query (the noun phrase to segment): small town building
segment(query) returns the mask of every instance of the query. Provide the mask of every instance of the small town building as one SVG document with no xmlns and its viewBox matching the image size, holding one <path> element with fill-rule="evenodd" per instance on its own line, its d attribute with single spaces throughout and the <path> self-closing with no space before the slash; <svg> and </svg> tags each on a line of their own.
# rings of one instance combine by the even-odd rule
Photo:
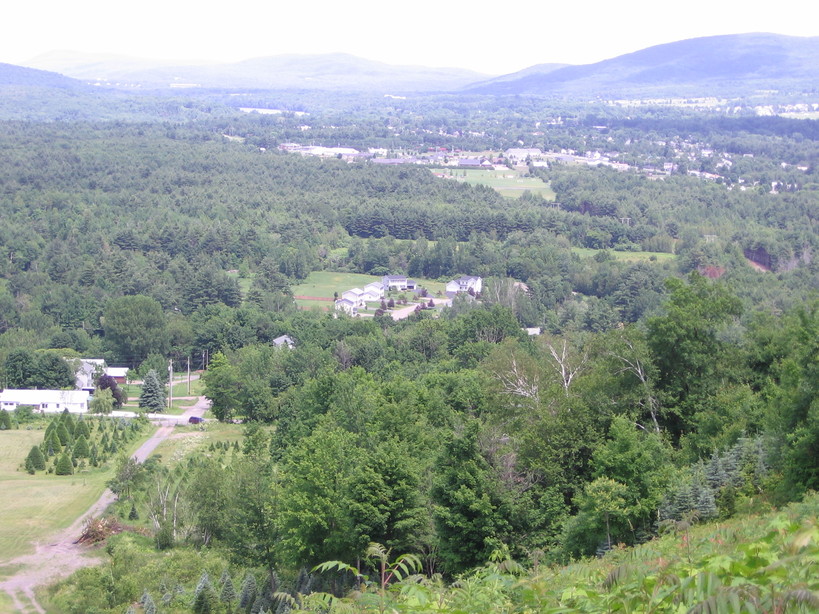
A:
<svg viewBox="0 0 819 614">
<path fill-rule="evenodd" d="M 90 393 L 85 390 L 39 390 L 17 389 L 7 389 L 0 393 L 0 408 L 13 412 L 19 406 L 31 406 L 36 411 L 44 413 L 59 413 L 67 409 L 70 413 L 84 413 L 88 411 Z"/>
<path fill-rule="evenodd" d="M 288 335 L 282 335 L 272 340 L 272 344 L 277 347 L 286 347 L 292 349 L 295 345 L 295 341 Z"/>
<path fill-rule="evenodd" d="M 477 294 L 481 292 L 482 288 L 482 278 L 477 276 L 462 276 L 447 283 L 446 288 L 446 294 L 468 293 Z"/>
</svg>

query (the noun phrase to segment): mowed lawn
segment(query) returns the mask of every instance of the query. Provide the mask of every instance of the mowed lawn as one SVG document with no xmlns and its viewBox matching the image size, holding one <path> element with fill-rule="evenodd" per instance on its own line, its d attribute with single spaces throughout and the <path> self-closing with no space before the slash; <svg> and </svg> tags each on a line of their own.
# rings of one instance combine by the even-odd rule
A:
<svg viewBox="0 0 819 614">
<path fill-rule="evenodd" d="M 381 281 L 382 277 L 371 275 L 322 271 L 315 271 L 310 274 L 303 283 L 292 288 L 294 296 L 311 297 L 318 299 L 330 299 L 325 300 L 295 299 L 300 308 L 310 309 L 316 307 L 332 311 L 334 295 L 337 291 L 339 298 L 344 291 L 357 287 L 362 289 L 369 283 Z M 426 288 L 431 296 L 438 296 L 439 291 L 443 295 L 446 283 L 427 279 L 415 278 L 418 285 Z M 407 292 L 408 298 L 413 293 Z"/>
<path fill-rule="evenodd" d="M 105 484 L 112 476 L 114 462 L 109 461 L 107 470 L 96 469 L 70 476 L 48 475 L 41 471 L 31 476 L 19 467 L 32 447 L 42 442 L 45 430 L 0 430 L 0 491 L 3 495 L 3 521 L 0 525 L 0 578 L 4 575 L 3 562 L 22 554 L 34 551 L 32 543 L 48 537 L 54 532 L 68 526 L 94 503 L 105 489 Z M 131 445 L 134 450 L 138 444 L 135 440 Z"/>
<path fill-rule="evenodd" d="M 637 251 L 633 252 L 627 251 L 622 251 L 606 250 L 611 258 L 618 260 L 633 261 L 633 262 L 654 260 L 658 262 L 663 262 L 676 259 L 677 255 L 664 252 L 657 252 Z M 572 252 L 577 254 L 582 258 L 593 257 L 602 250 L 587 248 L 572 247 Z"/>
<path fill-rule="evenodd" d="M 339 296 L 345 291 L 357 287 L 361 288 L 370 283 L 380 281 L 381 277 L 363 274 L 330 272 L 326 271 L 315 271 L 310 273 L 304 282 L 292 288 L 294 296 L 304 296 L 333 299 L 336 291 Z M 329 306 L 333 305 L 328 301 Z"/>
<path fill-rule="evenodd" d="M 443 171 L 444 175 L 450 176 L 459 181 L 465 182 L 471 185 L 485 185 L 494 189 L 503 196 L 507 198 L 519 198 L 525 191 L 542 196 L 547 201 L 555 200 L 555 194 L 548 184 L 535 177 L 524 177 L 519 171 L 510 169 L 494 170 L 460 169 L 448 169 Z M 440 172 L 437 168 L 434 172 Z"/>
</svg>

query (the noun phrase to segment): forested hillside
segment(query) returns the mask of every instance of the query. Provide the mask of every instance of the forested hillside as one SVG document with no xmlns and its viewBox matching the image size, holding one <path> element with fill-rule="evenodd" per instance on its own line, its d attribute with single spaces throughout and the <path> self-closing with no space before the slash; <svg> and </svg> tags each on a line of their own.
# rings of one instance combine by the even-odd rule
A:
<svg viewBox="0 0 819 614">
<path fill-rule="evenodd" d="M 55 611 L 283 611 L 308 605 L 299 597 L 318 590 L 343 595 L 355 582 L 344 566 L 368 568 L 408 552 L 405 568 L 445 583 L 510 557 L 530 570 L 649 541 L 665 526 L 722 519 L 799 500 L 817 485 L 819 327 L 815 126 L 808 119 L 798 137 L 793 124 L 726 118 L 680 130 L 693 116 L 653 111 L 634 121 L 615 111 L 539 125 L 559 114 L 550 106 L 526 102 L 504 120 L 501 109 L 474 100 L 423 115 L 424 102 L 390 102 L 344 115 L 316 108 L 313 116 L 233 117 L 186 123 L 5 122 L 0 131 L 0 380 L 5 387 L 45 387 L 65 365 L 58 357 L 105 357 L 109 364 L 199 366 L 214 421 L 202 429 L 204 445 L 119 471 L 114 483 L 122 496 L 115 512 L 140 530 L 111 540 L 112 569 L 86 570 L 52 592 Z M 441 143 L 452 157 L 467 145 L 503 168 L 506 148 L 523 143 L 572 160 L 514 169 L 549 183 L 555 200 L 528 193 L 509 199 L 487 187 L 440 176 L 420 164 L 384 165 L 281 153 L 276 147 L 308 132 L 310 141 L 420 153 Z M 318 271 L 408 275 L 440 283 L 462 274 L 483 276 L 481 293 L 456 297 L 446 309 L 424 309 L 400 322 L 385 314 L 359 318 L 297 308 L 292 289 Z M 285 333 L 295 341 L 293 349 L 271 343 Z M 134 559 L 157 573 L 130 572 Z M 483 118 L 459 112 L 484 107 Z M 12 414 L 3 425 L 24 425 Z"/>
</svg>

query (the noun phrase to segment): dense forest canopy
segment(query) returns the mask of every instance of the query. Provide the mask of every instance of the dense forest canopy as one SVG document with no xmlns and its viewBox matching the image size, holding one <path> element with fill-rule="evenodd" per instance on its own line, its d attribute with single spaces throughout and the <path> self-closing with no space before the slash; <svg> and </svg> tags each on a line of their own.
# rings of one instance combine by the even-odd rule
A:
<svg viewBox="0 0 819 614">
<path fill-rule="evenodd" d="M 235 569 L 280 574 L 289 593 L 308 592 L 305 570 L 330 559 L 353 564 L 371 555 L 371 542 L 414 555 L 423 571 L 454 579 L 502 552 L 528 564 L 561 561 L 651 539 L 662 520 L 727 518 L 759 501 L 781 504 L 816 488 L 818 317 L 816 122 L 722 116 L 697 120 L 693 112 L 649 109 L 642 114 L 520 99 L 504 107 L 496 101 L 442 97 L 434 101 L 363 101 L 339 113 L 307 97 L 308 116 L 231 114 L 192 121 L 3 122 L 0 138 L 0 381 L 7 387 L 34 381 L 66 383 L 64 358 L 96 357 L 144 371 L 208 354 L 204 385 L 216 420 L 244 420 L 242 442 L 171 468 L 158 462 L 117 469 L 123 507 L 154 518 L 152 547 L 184 553 L 193 545 Z M 282 153 L 276 146 L 288 142 L 385 148 L 390 151 L 467 150 L 506 165 L 503 152 L 514 145 L 581 157 L 599 154 L 630 169 L 560 162 L 516 169 L 549 184 L 555 200 L 529 193 L 510 200 L 489 187 L 444 178 L 417 164 L 391 166 Z M 386 315 L 362 318 L 296 308 L 292 289 L 316 271 L 407 275 L 438 282 L 466 274 L 485 278 L 479 296 L 458 296 L 446 310 L 423 310 L 399 322 Z M 149 490 L 159 484 L 183 503 L 173 517 L 156 515 Z M 97 611 L 118 611 L 140 598 L 131 589 L 106 589 Z M 67 592 L 67 611 L 83 611 L 82 591 Z M 272 340 L 287 334 L 296 347 L 277 347 Z M 259 93 L 255 105 L 271 104 L 272 94 Z"/>
</svg>

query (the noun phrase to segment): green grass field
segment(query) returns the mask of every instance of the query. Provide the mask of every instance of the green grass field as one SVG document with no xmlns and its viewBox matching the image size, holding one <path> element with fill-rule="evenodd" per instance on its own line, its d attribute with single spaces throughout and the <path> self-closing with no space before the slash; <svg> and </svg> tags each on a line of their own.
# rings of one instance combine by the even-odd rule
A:
<svg viewBox="0 0 819 614">
<path fill-rule="evenodd" d="M 313 271 L 303 283 L 292 288 L 293 294 L 297 296 L 307 296 L 333 299 L 335 291 L 340 296 L 344 291 L 356 287 L 362 288 L 369 283 L 380 281 L 381 277 L 369 275 L 350 273 L 343 273 L 324 271 Z M 332 303 L 328 302 L 328 306 L 332 307 Z"/>
<path fill-rule="evenodd" d="M 506 198 L 519 198 L 525 191 L 542 196 L 546 200 L 551 201 L 555 200 L 555 194 L 550 187 L 539 178 L 525 177 L 518 171 L 509 169 L 497 170 L 447 169 L 443 172 L 459 181 L 463 181 L 471 185 L 485 185 L 494 189 Z M 441 172 L 437 168 L 435 172 Z"/>
<path fill-rule="evenodd" d="M 187 460 L 193 454 L 201 455 L 206 454 L 211 443 L 222 442 L 227 442 L 231 444 L 236 441 L 242 442 L 242 426 L 238 425 L 215 422 L 209 422 L 202 425 L 189 425 L 176 427 L 174 434 L 160 444 L 153 453 L 161 455 L 164 464 L 171 466 Z"/>
<path fill-rule="evenodd" d="M 638 251 L 634 252 L 607 250 L 612 259 L 631 261 L 649 261 L 653 259 L 659 262 L 670 261 L 676 259 L 677 255 L 663 252 L 654 252 Z M 589 258 L 604 250 L 599 250 L 588 248 L 583 248 L 573 247 L 572 252 L 577 254 L 582 258 Z"/>
<path fill-rule="evenodd" d="M 112 477 L 113 471 L 111 461 L 106 468 L 93 469 L 71 476 L 56 476 L 39 472 L 35 475 L 30 475 L 18 468 L 32 447 L 42 442 L 44 430 L 9 430 L 0 432 L 0 490 L 3 494 L 3 521 L 0 525 L 0 561 L 33 551 L 32 543 L 68 526 L 91 506 L 105 489 L 105 483 Z M 132 443 L 130 454 L 148 435 L 150 431 L 145 431 L 145 435 Z"/>
<path fill-rule="evenodd" d="M 382 280 L 377 276 L 349 273 L 343 273 L 323 271 L 315 271 L 310 274 L 305 281 L 292 289 L 295 296 L 305 296 L 321 298 L 333 298 L 335 291 L 340 296 L 344 291 L 357 287 L 362 288 L 369 283 Z M 325 311 L 333 310 L 333 302 L 307 299 L 296 299 L 296 304 L 302 309 L 310 310 L 315 308 Z M 445 282 L 416 278 L 418 284 L 426 288 L 431 296 L 436 296 L 445 292 Z M 400 293 L 393 293 L 394 297 Z M 411 293 L 407 293 L 408 299 Z"/>
</svg>

